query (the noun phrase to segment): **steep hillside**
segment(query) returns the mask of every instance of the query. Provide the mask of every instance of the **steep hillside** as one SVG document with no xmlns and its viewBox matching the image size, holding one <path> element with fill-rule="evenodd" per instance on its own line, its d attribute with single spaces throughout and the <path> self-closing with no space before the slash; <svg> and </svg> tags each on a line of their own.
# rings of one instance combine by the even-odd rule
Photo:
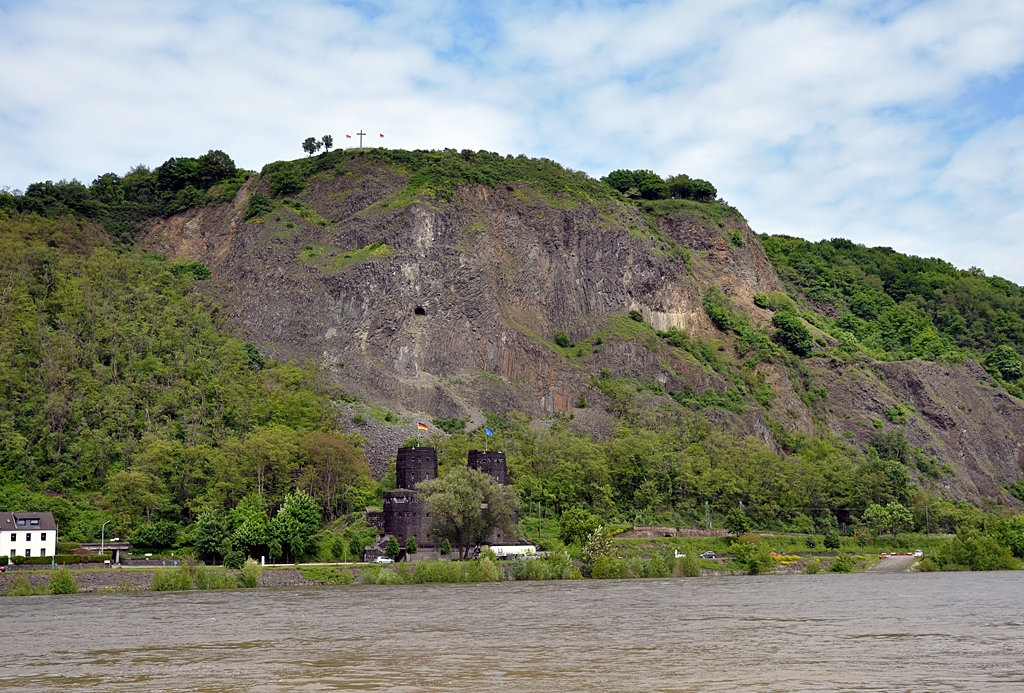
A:
<svg viewBox="0 0 1024 693">
<path fill-rule="evenodd" d="M 252 520 L 261 526 L 299 489 L 313 497 L 325 522 L 378 502 L 394 480 L 388 460 L 424 421 L 444 469 L 464 462 L 468 449 L 492 445 L 505 450 L 520 500 L 556 508 L 587 507 L 610 521 L 689 525 L 742 511 L 756 527 L 825 531 L 840 522 L 856 524 L 870 504 L 904 504 L 918 527 L 980 527 L 990 518 L 961 498 L 1000 515 L 1021 508 L 1024 361 L 1020 358 L 1024 300 L 1015 284 L 941 263 L 852 244 L 757 236 L 707 181 L 619 170 L 600 182 L 546 160 L 481 152 L 361 150 L 270 164 L 259 173 L 239 171 L 223 151 L 99 177 L 88 187 L 76 181 L 36 184 L 23 194 L 0 194 L 0 506 L 55 510 L 71 537 L 90 538 L 108 513 L 121 533 L 188 543 L 201 517 L 237 529 L 238 551 L 257 551 L 261 535 L 241 531 Z"/>
<path fill-rule="evenodd" d="M 207 263 L 214 277 L 202 290 L 228 305 L 234 320 L 267 355 L 277 358 L 315 357 L 352 396 L 393 410 L 445 419 L 518 410 L 534 416 L 579 413 L 579 427 L 600 432 L 600 417 L 575 407 L 582 403 L 610 405 L 621 392 L 608 384 L 623 379 L 675 399 L 759 438 L 778 450 L 795 450 L 800 435 L 836 434 L 869 453 L 902 457 L 920 484 L 952 496 L 1017 503 L 1001 487 L 1020 478 L 1024 464 L 1017 442 L 1024 409 L 964 353 L 942 366 L 918 361 L 876 365 L 877 352 L 836 329 L 828 305 L 808 299 L 790 283 L 791 301 L 757 238 L 737 211 L 723 204 L 674 200 L 637 201 L 550 162 L 470 152 L 401 153 L 374 150 L 271 165 L 240 190 L 233 203 L 192 209 L 156 223 L 143 240 L 154 251 Z M 801 359 L 770 340 L 772 315 L 793 308 L 816 341 Z"/>
</svg>

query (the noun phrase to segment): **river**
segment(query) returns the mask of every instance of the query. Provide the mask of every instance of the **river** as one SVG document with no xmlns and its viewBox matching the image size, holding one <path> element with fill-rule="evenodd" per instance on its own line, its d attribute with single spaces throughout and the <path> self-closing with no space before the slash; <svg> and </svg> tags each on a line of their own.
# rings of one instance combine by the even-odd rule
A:
<svg viewBox="0 0 1024 693">
<path fill-rule="evenodd" d="M 212 592 L 90 594 L 0 599 L 0 689 L 7 691 L 267 691 L 592 691 L 637 693 L 655 691 L 1024 691 L 1024 572 L 815 575 L 441 585 L 301 587 Z"/>
</svg>

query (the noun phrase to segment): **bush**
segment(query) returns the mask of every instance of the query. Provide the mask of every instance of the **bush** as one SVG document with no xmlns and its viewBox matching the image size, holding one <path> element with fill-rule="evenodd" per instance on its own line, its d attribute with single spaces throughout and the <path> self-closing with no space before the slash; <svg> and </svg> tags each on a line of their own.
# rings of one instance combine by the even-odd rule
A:
<svg viewBox="0 0 1024 693">
<path fill-rule="evenodd" d="M 225 556 L 223 562 L 224 568 L 237 570 L 242 568 L 246 560 L 246 557 L 244 553 L 236 550 L 231 550 Z"/>
<path fill-rule="evenodd" d="M 584 508 L 570 508 L 562 513 L 559 520 L 559 538 L 566 546 L 576 543 L 583 544 L 598 527 L 601 523 L 599 518 Z"/>
<path fill-rule="evenodd" d="M 18 576 L 10 583 L 8 587 L 3 593 L 4 596 L 26 596 L 48 594 L 48 586 L 42 583 L 33 586 L 26 576 Z"/>
<path fill-rule="evenodd" d="M 619 578 L 623 575 L 619 561 L 606 555 L 603 555 L 598 557 L 593 566 L 591 572 L 592 579 L 614 579 Z"/>
<path fill-rule="evenodd" d="M 249 198 L 249 203 L 243 220 L 247 221 L 253 218 L 273 211 L 273 203 L 269 197 L 261 193 L 253 193 Z"/>
<path fill-rule="evenodd" d="M 260 577 L 262 573 L 262 567 L 253 559 L 249 558 L 245 562 L 239 573 L 238 579 L 241 587 L 250 588 L 254 588 L 258 586 Z"/>
<path fill-rule="evenodd" d="M 826 532 L 823 543 L 826 549 L 835 550 L 839 549 L 840 545 L 840 536 L 838 530 L 834 529 L 831 529 Z"/>
<path fill-rule="evenodd" d="M 732 549 L 736 563 L 753 575 L 774 572 L 775 563 L 766 544 L 760 542 L 756 543 L 738 541 L 733 544 Z"/>
<path fill-rule="evenodd" d="M 817 559 L 813 559 L 806 562 L 802 573 L 809 574 L 817 574 L 820 570 L 821 562 Z"/>
<path fill-rule="evenodd" d="M 474 582 L 498 582 L 503 580 L 504 575 L 502 570 L 495 560 L 488 558 L 482 558 L 473 561 L 470 565 L 469 574 L 469 581 Z"/>
<path fill-rule="evenodd" d="M 180 591 L 192 589 L 192 575 L 186 566 L 183 566 L 176 570 L 156 570 L 151 578 L 150 591 Z"/>
<path fill-rule="evenodd" d="M 831 562 L 828 568 L 829 572 L 840 573 L 849 573 L 856 564 L 856 559 L 848 555 L 841 555 Z"/>
<path fill-rule="evenodd" d="M 567 348 L 571 346 L 571 341 L 568 335 L 565 331 L 557 331 L 554 336 L 554 340 L 559 347 Z"/>
<path fill-rule="evenodd" d="M 0 566 L 7 566 L 9 563 L 9 557 L 7 556 L 0 556 Z"/>
<path fill-rule="evenodd" d="M 630 310 L 628 313 L 628 317 L 633 320 L 640 323 L 644 323 L 644 316 L 640 311 L 636 310 Z"/>
<path fill-rule="evenodd" d="M 960 530 L 955 538 L 943 545 L 935 556 L 935 562 L 944 570 L 969 570 L 978 571 L 1015 569 L 1017 565 L 1009 548 L 1001 545 L 993 538 L 982 534 L 976 530 Z"/>
<path fill-rule="evenodd" d="M 915 569 L 920 572 L 935 572 L 941 570 L 941 568 L 932 558 L 928 557 L 918 563 Z"/>
<path fill-rule="evenodd" d="M 49 589 L 52 594 L 73 594 L 78 592 L 79 586 L 69 570 L 65 568 L 61 568 L 53 571 L 50 577 L 49 584 Z"/>
<path fill-rule="evenodd" d="M 411 581 L 418 584 L 429 583 L 455 583 L 463 581 L 463 568 L 461 564 L 451 561 L 417 562 Z"/>
<path fill-rule="evenodd" d="M 682 558 L 676 560 L 674 570 L 675 576 L 690 577 L 699 577 L 703 574 L 700 565 L 700 560 L 696 554 L 695 549 L 690 548 Z"/>
<path fill-rule="evenodd" d="M 781 311 L 773 315 L 772 323 L 776 330 L 775 336 L 778 342 L 798 356 L 805 357 L 810 355 L 813 350 L 814 342 L 812 334 L 795 313 L 788 311 Z"/>
</svg>

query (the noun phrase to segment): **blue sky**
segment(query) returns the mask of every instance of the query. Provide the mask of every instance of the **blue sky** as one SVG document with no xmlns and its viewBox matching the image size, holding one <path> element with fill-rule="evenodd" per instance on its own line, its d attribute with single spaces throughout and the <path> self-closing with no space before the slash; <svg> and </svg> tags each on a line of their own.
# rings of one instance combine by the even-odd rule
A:
<svg viewBox="0 0 1024 693">
<path fill-rule="evenodd" d="M 247 169 L 302 154 L 300 142 L 309 135 L 333 134 L 337 143 L 361 128 L 389 147 L 479 149 L 547 157 L 598 177 L 616 168 L 650 168 L 663 175 L 682 173 L 711 180 L 758 232 L 785 233 L 813 239 L 838 237 L 945 260 L 1024 282 L 1024 5 L 1008 1 L 781 2 L 744 0 L 633 2 L 290 2 L 60 2 L 0 1 L 0 185 L 19 190 L 37 180 L 75 178 L 87 183 L 100 174 L 221 148 Z"/>
</svg>

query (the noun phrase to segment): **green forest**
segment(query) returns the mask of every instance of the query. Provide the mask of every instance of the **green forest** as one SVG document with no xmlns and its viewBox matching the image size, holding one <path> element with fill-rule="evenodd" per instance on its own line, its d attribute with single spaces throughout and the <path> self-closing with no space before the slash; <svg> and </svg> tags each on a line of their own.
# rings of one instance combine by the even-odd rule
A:
<svg viewBox="0 0 1024 693">
<path fill-rule="evenodd" d="M 239 170 L 225 153 L 212 151 L 197 158 L 174 158 L 151 171 L 142 165 L 121 176 L 105 173 L 88 186 L 75 181 L 36 183 L 22 193 L 0 192 L 0 509 L 53 511 L 64 541 L 98 540 L 102 522 L 113 520 L 113 533 L 152 549 L 191 547 L 201 555 L 347 556 L 372 540 L 372 530 L 351 519 L 394 485 L 394 474 L 371 480 L 359 436 L 339 432 L 336 402 L 353 400 L 321 376 L 315 365 L 265 360 L 256 346 L 240 338 L 220 308 L 195 289 L 211 272 L 199 262 L 174 262 L 135 247 L 133 239 L 148 219 L 198 205 L 230 201 L 252 173 Z M 775 313 L 771 329 L 754 330 L 748 316 L 713 289 L 705 296 L 704 309 L 716 324 L 737 336 L 733 355 L 675 329 L 658 334 L 638 316 L 620 316 L 636 339 L 653 339 L 687 353 L 737 386 L 726 393 L 663 392 L 657 385 L 594 375 L 593 386 L 607 396 L 617 427 L 606 440 L 580 433 L 565 416 L 546 429 L 533 428 L 525 414 L 489 415 L 524 508 L 546 507 L 555 513 L 583 507 L 606 522 L 692 526 L 730 521 L 746 528 L 824 533 L 841 525 L 883 533 L 893 526 L 876 508 L 906 508 L 903 530 L 996 532 L 1024 558 L 1024 530 L 1008 529 L 1007 511 L 939 498 L 912 482 L 908 464 L 935 475 L 899 435 L 878 436 L 866 451 L 824 433 L 810 436 L 773 429 L 785 454 L 708 421 L 709 408 L 733 412 L 770 403 L 775 394 L 750 368 L 760 360 L 781 360 L 799 376 L 799 361 L 819 347 L 803 320 L 838 340 L 837 353 L 864 353 L 876 359 L 979 360 L 1014 396 L 1023 397 L 1024 300 L 1017 285 L 981 272 L 834 239 L 817 243 L 781 236 L 761 236 L 761 243 L 789 291 L 754 298 Z M 309 176 L 346 166 L 347 156 L 369 156 L 409 175 L 407 194 L 447 200 L 460 185 L 526 181 L 542 193 L 633 203 L 634 197 L 715 206 L 712 184 L 678 175 L 656 184 L 650 171 L 620 171 L 600 182 L 546 160 L 478 152 L 398 152 L 371 150 L 357 154 L 335 152 L 263 168 L 277 198 L 300 192 Z M 465 464 L 467 450 L 487 445 L 482 428 L 465 432 L 465 421 L 437 421 L 435 427 L 449 432 L 422 442 L 438 447 L 443 471 Z"/>
</svg>

